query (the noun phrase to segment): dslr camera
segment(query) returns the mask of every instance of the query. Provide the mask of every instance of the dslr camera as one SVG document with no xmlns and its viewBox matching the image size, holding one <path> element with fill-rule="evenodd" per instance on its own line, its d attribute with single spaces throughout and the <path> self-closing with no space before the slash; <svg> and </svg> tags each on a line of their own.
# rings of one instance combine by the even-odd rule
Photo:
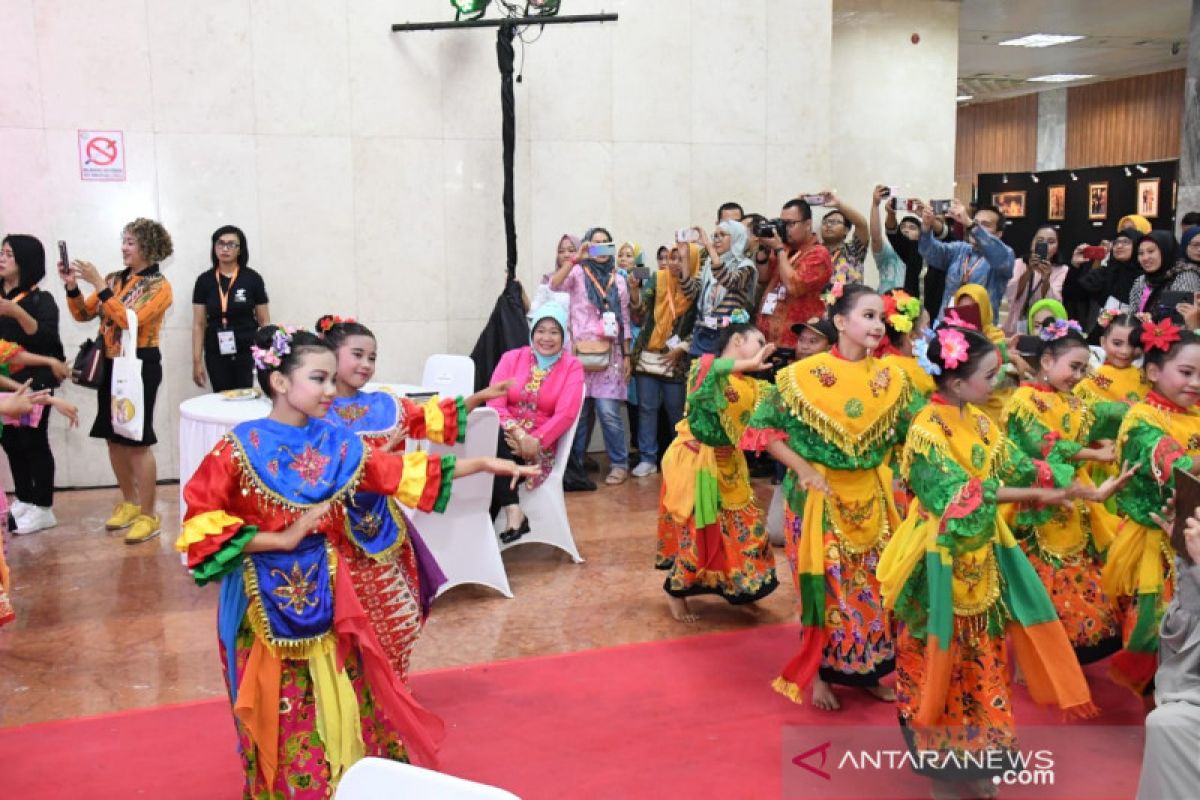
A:
<svg viewBox="0 0 1200 800">
<path fill-rule="evenodd" d="M 763 238 L 768 238 L 777 237 L 786 242 L 787 238 L 787 222 L 780 218 L 775 218 L 762 221 L 756 225 L 753 230 L 754 237 Z"/>
</svg>

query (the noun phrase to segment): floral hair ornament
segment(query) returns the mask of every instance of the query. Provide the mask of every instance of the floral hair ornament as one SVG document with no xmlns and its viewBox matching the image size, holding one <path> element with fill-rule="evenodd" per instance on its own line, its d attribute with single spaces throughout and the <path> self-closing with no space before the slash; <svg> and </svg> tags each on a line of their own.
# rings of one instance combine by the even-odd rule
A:
<svg viewBox="0 0 1200 800">
<path fill-rule="evenodd" d="M 1119 310 L 1114 308 L 1105 308 L 1098 315 L 1096 323 L 1100 328 L 1105 329 L 1111 324 L 1111 322 L 1119 316 Z"/>
<path fill-rule="evenodd" d="M 732 324 L 746 324 L 750 322 L 750 317 L 747 311 L 743 308 L 738 308 L 731 313 L 730 318 Z"/>
<path fill-rule="evenodd" d="M 887 324 L 894 330 L 900 333 L 909 333 L 913 328 L 913 324 L 920 316 L 920 302 L 900 289 L 895 292 L 884 295 L 884 313 Z"/>
<path fill-rule="evenodd" d="M 942 371 L 940 367 L 929 359 L 928 351 L 932 334 L 930 331 L 927 335 L 922 337 L 917 341 L 913 343 L 913 352 L 921 369 L 931 376 L 935 376 L 940 375 Z"/>
<path fill-rule="evenodd" d="M 280 326 L 273 335 L 271 347 L 264 349 L 252 344 L 251 353 L 257 370 L 266 370 L 273 367 L 281 366 L 283 357 L 290 353 L 292 336 L 298 329 L 290 326 Z"/>
<path fill-rule="evenodd" d="M 1144 324 L 1141 335 L 1142 346 L 1146 350 L 1157 348 L 1167 353 L 1173 343 L 1179 341 L 1181 337 L 1181 329 L 1169 319 L 1163 319 L 1160 323 L 1148 322 Z"/>
<path fill-rule="evenodd" d="M 1054 341 L 1062 338 L 1073 331 L 1083 337 L 1083 332 L 1079 323 L 1073 320 L 1055 320 L 1044 325 L 1039 333 L 1040 338 L 1044 341 Z"/>
<path fill-rule="evenodd" d="M 952 307 L 948 312 L 943 321 L 945 325 L 968 329 L 977 331 L 978 327 L 972 323 L 962 319 Z"/>
<path fill-rule="evenodd" d="M 968 360 L 969 354 L 969 344 L 961 331 L 950 328 L 941 328 L 936 332 L 941 349 L 941 360 L 947 369 L 954 369 Z"/>
<path fill-rule="evenodd" d="M 826 306 L 831 306 L 839 299 L 843 296 L 845 283 L 841 281 L 836 281 L 831 284 L 829 289 L 822 294 L 822 299 Z"/>
<path fill-rule="evenodd" d="M 327 315 L 318 322 L 318 331 L 323 334 L 328 333 L 335 325 L 344 324 L 352 324 L 357 323 L 355 319 L 351 317 L 344 318 L 336 315 Z"/>
</svg>

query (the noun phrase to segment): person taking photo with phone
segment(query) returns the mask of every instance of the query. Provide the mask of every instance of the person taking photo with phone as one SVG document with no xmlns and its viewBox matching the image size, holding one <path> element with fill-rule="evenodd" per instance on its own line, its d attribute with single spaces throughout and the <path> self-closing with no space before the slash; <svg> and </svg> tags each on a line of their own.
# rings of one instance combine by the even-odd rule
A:
<svg viewBox="0 0 1200 800">
<path fill-rule="evenodd" d="M 1027 315 L 1034 303 L 1044 299 L 1063 300 L 1063 289 L 1069 268 L 1059 260 L 1059 242 L 1057 229 L 1046 223 L 1036 231 L 1027 259 L 1016 259 L 1012 277 L 1008 283 L 1005 295 L 1008 305 L 1008 314 L 1002 328 L 1009 337 L 1024 333 Z"/>
<path fill-rule="evenodd" d="M 550 279 L 550 290 L 569 294 L 569 332 L 577 357 L 584 367 L 585 399 L 564 480 L 566 491 L 595 491 L 596 485 L 586 477 L 583 462 L 587 445 L 590 440 L 595 418 L 599 418 L 610 466 L 605 482 L 610 485 L 623 484 L 628 478 L 628 437 L 621 407 L 627 402 L 632 331 L 628 282 L 619 276 L 616 266 L 616 250 L 608 230 L 597 227 L 586 232 L 577 261 L 565 263 Z"/>
<path fill-rule="evenodd" d="M 172 288 L 160 269 L 160 264 L 174 252 L 170 235 L 159 222 L 140 217 L 123 227 L 120 246 L 124 270 L 103 276 L 94 264 L 80 259 L 59 267 L 72 316 L 81 323 L 100 318 L 99 333 L 105 355 L 100 386 L 97 391 L 97 415 L 89 436 L 107 441 L 110 460 L 122 497 L 104 526 L 111 531 L 125 530 L 125 542 L 130 545 L 146 541 L 161 534 L 161 521 L 155 510 L 157 469 L 153 446 L 158 442 L 153 427 L 155 399 L 162 380 L 162 359 L 159 347 L 164 318 L 173 301 Z M 142 438 L 134 441 L 114 431 L 112 402 L 113 360 L 122 355 L 122 335 L 129 327 L 127 311 L 133 311 L 137 318 L 136 358 L 141 362 L 142 395 L 140 406 L 144 421 Z M 92 292 L 85 296 L 78 286 L 80 280 L 92 287 Z"/>
<path fill-rule="evenodd" d="M 59 333 L 59 309 L 53 297 L 38 287 L 45 276 L 45 250 L 36 237 L 9 233 L 0 244 L 0 339 L 18 345 L 28 353 L 46 357 L 48 363 L 14 371 L 13 378 L 20 383 L 29 382 L 32 391 L 56 389 L 69 374 Z M 52 510 L 54 499 L 55 462 L 48 438 L 49 413 L 42 413 L 34 426 L 5 424 L 0 439 L 12 472 L 16 499 L 11 508 L 16 534 L 27 534 L 54 527 L 58 522 Z"/>
<path fill-rule="evenodd" d="M 930 207 L 922 208 L 922 234 L 919 241 L 919 251 L 931 269 L 942 271 L 946 274 L 945 289 L 937 315 L 938 319 L 960 288 L 968 284 L 978 284 L 986 287 L 993 309 L 1000 309 L 1006 287 L 1012 275 L 1014 263 L 1014 251 L 1001 240 L 1006 219 L 999 210 L 990 206 L 981 206 L 972 217 L 968 216 L 963 205 L 955 200 L 946 213 L 947 219 L 959 224 L 964 228 L 965 242 L 940 242 L 933 237 L 934 213 Z"/>
</svg>

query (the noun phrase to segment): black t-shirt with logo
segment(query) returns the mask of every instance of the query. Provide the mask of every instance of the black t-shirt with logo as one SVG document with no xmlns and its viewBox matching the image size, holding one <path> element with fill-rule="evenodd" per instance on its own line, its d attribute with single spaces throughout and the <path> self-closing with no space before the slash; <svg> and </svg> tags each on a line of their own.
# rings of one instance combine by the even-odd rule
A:
<svg viewBox="0 0 1200 800">
<path fill-rule="evenodd" d="M 264 282 L 260 274 L 247 266 L 239 269 L 231 287 L 229 278 L 212 269 L 208 269 L 197 277 L 193 294 L 193 304 L 206 306 L 205 348 L 218 353 L 217 332 L 222 329 L 221 297 L 217 281 L 220 280 L 220 288 L 228 293 L 228 304 L 225 316 L 228 328 L 234 332 L 239 352 L 248 352 L 258 325 L 255 308 L 269 302 Z"/>
</svg>

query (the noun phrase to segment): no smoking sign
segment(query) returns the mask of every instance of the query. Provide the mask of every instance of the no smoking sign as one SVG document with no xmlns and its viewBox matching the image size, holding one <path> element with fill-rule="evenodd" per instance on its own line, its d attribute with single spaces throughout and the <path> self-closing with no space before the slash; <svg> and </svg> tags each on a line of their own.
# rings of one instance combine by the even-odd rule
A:
<svg viewBox="0 0 1200 800">
<path fill-rule="evenodd" d="M 125 158 L 125 149 L 122 131 L 91 131 L 79 130 L 78 135 L 78 146 L 81 180 L 90 181 L 126 181 Z"/>
</svg>

